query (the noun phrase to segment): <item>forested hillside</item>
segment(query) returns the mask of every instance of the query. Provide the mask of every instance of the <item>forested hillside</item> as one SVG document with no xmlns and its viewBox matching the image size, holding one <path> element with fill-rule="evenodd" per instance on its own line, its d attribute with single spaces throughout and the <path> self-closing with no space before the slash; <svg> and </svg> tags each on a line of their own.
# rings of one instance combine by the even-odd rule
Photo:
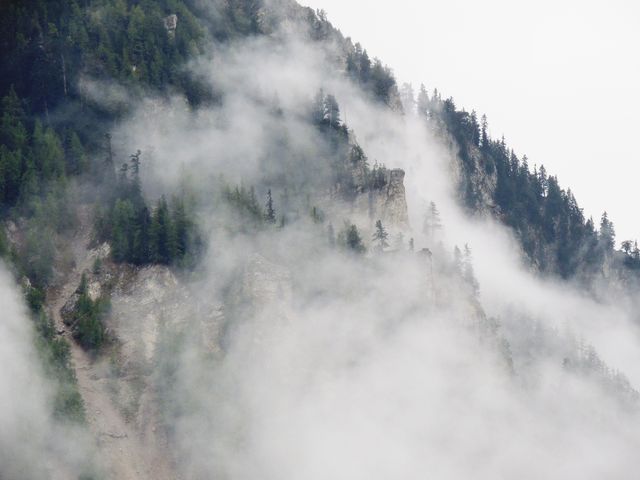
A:
<svg viewBox="0 0 640 480">
<path fill-rule="evenodd" d="M 52 455 L 30 470 L 28 450 L 0 431 L 0 476 L 34 478 L 56 471 L 63 478 L 236 478 L 290 478 L 341 477 L 350 469 L 331 471 L 317 450 L 361 469 L 375 451 L 396 469 L 359 471 L 353 478 L 401 477 L 394 446 L 410 451 L 430 435 L 428 450 L 445 440 L 471 458 L 479 455 L 467 442 L 478 428 L 511 439 L 515 426 L 527 447 L 514 453 L 523 466 L 541 437 L 554 439 L 550 451 L 571 443 L 586 417 L 602 419 L 583 428 L 600 442 L 602 424 L 622 438 L 628 430 L 616 423 L 639 410 L 634 374 L 611 348 L 619 339 L 603 341 L 603 356 L 581 333 L 605 317 L 619 328 L 595 330 L 616 335 L 637 318 L 635 289 L 640 282 L 640 248 L 630 239 L 617 246 L 613 221 L 604 213 L 600 219 L 586 218 L 573 194 L 537 160 L 517 155 L 504 139 L 491 138 L 487 118 L 460 108 L 438 91 L 398 84 L 391 68 L 332 26 L 326 15 L 288 0 L 7 0 L 0 5 L 0 254 L 21 294 L 36 337 L 36 374 L 52 380 L 39 394 L 50 414 L 40 450 Z M 441 451 L 451 478 L 467 478 L 474 468 Z M 423 419 L 431 412 L 446 412 L 447 422 Z M 495 467 L 486 465 L 480 478 L 495 478 Z M 613 307 L 606 302 L 611 291 L 623 299 Z M 511 265 L 512 237 L 520 247 Z M 19 322 L 22 315 L 19 304 L 10 315 Z M 55 467 L 61 458 L 72 473 Z M 556 388 L 566 402 L 558 406 Z"/>
<path fill-rule="evenodd" d="M 476 113 L 457 109 L 452 98 L 443 100 L 436 89 L 430 96 L 423 85 L 415 102 L 418 114 L 426 118 L 431 127 L 446 137 L 459 155 L 463 173 L 459 188 L 461 200 L 471 213 L 488 209 L 515 232 L 527 257 L 538 271 L 559 275 L 564 278 L 578 276 L 585 279 L 602 273 L 604 264 L 618 270 L 634 271 L 640 267 L 640 252 L 636 242 L 624 241 L 622 250 L 617 250 L 613 223 L 606 212 L 596 222 L 593 218 L 586 219 L 570 189 L 561 188 L 557 176 L 549 174 L 543 165 L 530 165 L 526 155 L 519 157 L 506 143 L 505 139 L 489 138 L 487 117 L 483 115 L 480 120 Z M 490 203 L 486 204 L 482 194 L 483 189 L 490 191 Z"/>
<path fill-rule="evenodd" d="M 0 253 L 10 258 L 16 272 L 30 280 L 29 298 L 43 298 L 53 278 L 55 259 L 64 254 L 63 239 L 75 229 L 76 221 L 73 203 L 79 201 L 76 179 L 100 187 L 86 199 L 94 203 L 94 239 L 111 243 L 113 260 L 140 265 L 153 263 L 194 267 L 203 247 L 189 197 L 169 192 L 149 207 L 139 177 L 144 174 L 144 154 L 131 152 L 130 158 L 114 158 L 110 133 L 114 124 L 127 115 L 129 104 L 144 95 L 184 95 L 192 106 L 221 101 L 224 91 L 216 91 L 186 67 L 210 46 L 248 36 L 268 35 L 285 19 L 300 19 L 314 42 L 332 41 L 339 53 L 332 68 L 393 111 L 423 116 L 427 126 L 458 152 L 463 174 L 459 183 L 460 199 L 471 214 L 488 211 L 514 230 L 531 265 L 541 272 L 588 279 L 603 273 L 603 267 L 632 271 L 640 268 L 640 253 L 636 243 L 624 242 L 622 251 L 616 251 L 613 224 L 605 213 L 598 224 L 584 216 L 570 190 L 561 189 L 557 178 L 548 174 L 543 166 L 531 168 L 526 157 L 519 158 L 502 140 L 489 138 L 486 118 L 456 108 L 454 101 L 422 87 L 415 101 L 410 86 L 400 92 L 391 70 L 331 26 L 325 16 L 286 1 L 271 3 L 267 8 L 256 0 L 237 0 L 210 4 L 185 0 L 147 1 L 104 0 L 60 2 L 42 1 L 4 2 L 0 8 L 0 94 L 3 100 L 0 127 L 0 212 L 3 220 L 19 224 L 22 241 L 9 243 L 6 228 L 0 229 Z M 302 198 L 329 184 L 346 199 L 385 187 L 388 174 L 383 165 L 370 168 L 365 153 L 350 134 L 334 95 L 319 92 L 309 107 L 309 118 L 328 142 L 324 155 L 334 158 L 313 184 L 287 185 L 299 160 L 291 160 L 290 167 L 266 181 L 274 187 Z M 268 213 L 253 190 L 227 185 L 226 200 L 260 222 L 275 215 L 270 192 Z M 280 226 L 300 214 L 289 199 L 276 201 Z M 338 236 L 354 249 L 360 249 L 360 235 L 353 224 Z M 306 206 L 316 219 L 324 214 L 317 204 Z M 31 302 L 36 315 L 41 315 L 41 300 Z M 306 169 L 319 168 L 310 157 Z M 490 204 L 482 193 L 482 189 L 490 191 Z M 95 101 L 97 93 L 109 101 Z"/>
<path fill-rule="evenodd" d="M 267 34 L 274 27 L 272 18 L 257 1 L 234 1 L 208 7 L 197 2 L 181 1 L 151 2 L 98 1 L 88 2 L 5 2 L 1 8 L 0 43 L 4 54 L 0 70 L 0 92 L 2 96 L 2 137 L 0 198 L 5 209 L 21 204 L 24 212 L 29 199 L 49 195 L 48 209 L 63 193 L 66 177 L 84 175 L 98 182 L 106 175 L 101 164 L 111 123 L 126 112 L 126 99 L 111 103 L 117 110 L 104 111 L 104 104 L 93 103 L 87 89 L 100 87 L 99 81 L 115 81 L 132 99 L 146 91 L 184 93 L 194 107 L 204 101 L 213 101 L 221 92 L 214 92 L 185 69 L 185 63 L 201 54 L 207 42 L 224 42 L 239 36 Z M 405 109 L 414 109 L 458 152 L 464 174 L 460 186 L 460 197 L 471 213 L 488 207 L 500 220 L 514 229 L 528 258 L 538 270 L 566 277 L 588 276 L 602 271 L 605 260 L 618 268 L 636 270 L 640 265 L 640 252 L 634 243 L 625 241 L 623 250 L 615 252 L 615 236 L 612 221 L 605 215 L 596 221 L 585 218 L 570 189 L 563 189 L 554 175 L 548 174 L 541 162 L 532 169 L 526 156 L 519 158 L 503 139 L 489 139 L 487 119 L 457 108 L 452 98 L 443 99 L 436 89 L 431 95 L 422 87 L 416 100 L 404 98 Z M 271 4 L 272 11 L 286 11 L 308 19 L 312 37 L 317 41 L 329 38 L 339 43 L 343 57 L 337 62 L 345 75 L 392 109 L 401 110 L 403 106 L 392 71 L 330 26 L 325 17 L 284 2 Z M 50 212 L 51 227 L 58 229 L 72 221 L 65 212 Z M 483 205 L 482 185 L 491 184 L 491 205 Z M 30 207 L 30 214 L 38 210 L 37 206 Z"/>
</svg>

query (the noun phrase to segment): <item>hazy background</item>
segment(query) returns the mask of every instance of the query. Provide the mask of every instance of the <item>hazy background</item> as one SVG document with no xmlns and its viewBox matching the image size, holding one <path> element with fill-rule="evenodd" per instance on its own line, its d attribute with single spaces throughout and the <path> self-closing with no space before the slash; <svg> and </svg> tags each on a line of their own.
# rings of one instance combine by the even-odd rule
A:
<svg viewBox="0 0 640 480">
<path fill-rule="evenodd" d="M 544 163 L 550 173 L 557 174 L 563 187 L 570 187 L 587 215 L 598 219 L 606 209 L 615 223 L 618 241 L 640 237 L 640 227 L 636 219 L 636 195 L 640 155 L 637 144 L 638 114 L 640 107 L 640 28 L 640 3 L 632 0 L 614 0 L 607 2 L 569 0 L 528 2 L 503 0 L 472 1 L 468 0 L 433 1 L 397 0 L 393 3 L 380 0 L 303 0 L 302 4 L 326 10 L 329 20 L 347 36 L 362 43 L 372 57 L 377 56 L 394 69 L 399 84 L 412 82 L 416 91 L 422 81 L 431 93 L 435 86 L 445 97 L 452 96 L 459 107 L 487 114 L 492 136 L 499 138 L 503 133 L 508 143 L 519 155 L 527 154 L 531 165 Z"/>
</svg>

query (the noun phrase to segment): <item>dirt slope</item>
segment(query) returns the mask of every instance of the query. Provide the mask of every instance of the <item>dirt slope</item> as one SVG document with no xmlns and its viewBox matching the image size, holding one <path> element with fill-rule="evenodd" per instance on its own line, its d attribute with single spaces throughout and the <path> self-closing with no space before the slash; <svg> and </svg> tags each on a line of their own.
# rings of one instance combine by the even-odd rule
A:
<svg viewBox="0 0 640 480">
<path fill-rule="evenodd" d="M 99 252 L 89 249 L 91 230 L 91 215 L 88 207 L 80 207 L 79 212 L 79 227 L 70 246 L 75 266 L 64 278 L 60 285 L 48 294 L 48 309 L 55 323 L 56 330 L 67 339 L 71 348 L 71 354 L 80 392 L 84 401 L 89 428 L 95 437 L 98 447 L 100 461 L 107 478 L 122 480 L 146 479 L 161 480 L 178 478 L 173 473 L 162 446 L 154 444 L 154 436 L 142 438 L 135 425 L 134 419 L 126 418 L 121 407 L 114 403 L 112 390 L 114 381 L 110 373 L 109 361 L 104 358 L 93 359 L 74 341 L 69 330 L 62 321 L 60 310 L 77 289 L 83 272 L 90 271 Z"/>
</svg>

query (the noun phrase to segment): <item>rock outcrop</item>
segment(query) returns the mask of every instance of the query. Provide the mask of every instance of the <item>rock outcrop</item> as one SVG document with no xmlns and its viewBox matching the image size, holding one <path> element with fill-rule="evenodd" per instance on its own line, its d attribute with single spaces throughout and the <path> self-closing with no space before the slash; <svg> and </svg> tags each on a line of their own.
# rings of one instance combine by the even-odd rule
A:
<svg viewBox="0 0 640 480">
<path fill-rule="evenodd" d="M 384 186 L 366 191 L 358 194 L 354 203 L 359 211 L 366 212 L 369 219 L 374 223 L 379 219 L 386 225 L 401 230 L 407 230 L 409 226 L 408 213 L 404 183 L 405 172 L 401 169 L 385 170 L 385 177 Z"/>
<path fill-rule="evenodd" d="M 175 38 L 175 33 L 176 31 L 178 18 L 176 14 L 171 14 L 164 18 L 164 26 L 166 30 L 168 35 L 171 39 Z"/>
</svg>

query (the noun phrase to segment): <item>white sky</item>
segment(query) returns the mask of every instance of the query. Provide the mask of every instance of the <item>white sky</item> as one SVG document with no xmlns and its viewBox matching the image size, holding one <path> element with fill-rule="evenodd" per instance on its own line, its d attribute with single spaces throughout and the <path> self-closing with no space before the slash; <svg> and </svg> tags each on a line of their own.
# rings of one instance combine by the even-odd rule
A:
<svg viewBox="0 0 640 480">
<path fill-rule="evenodd" d="M 640 103 L 640 0 L 541 0 L 524 2 L 515 0 L 450 0 L 442 1 L 398 0 L 302 0 L 302 4 L 326 10 L 329 19 L 344 35 L 362 43 L 372 57 L 377 56 L 394 69 L 399 84 L 409 80 L 416 89 L 422 81 L 431 93 L 435 86 L 445 96 L 452 96 L 459 107 L 487 114 L 492 137 L 505 135 L 507 142 L 520 156 L 527 154 L 531 165 L 544 163 L 549 173 L 557 174 L 562 186 L 571 188 L 587 216 L 592 215 L 598 221 L 602 211 L 607 210 L 616 227 L 619 241 L 629 238 L 640 238 L 637 192 L 640 186 L 640 155 L 637 144 Z"/>
</svg>

